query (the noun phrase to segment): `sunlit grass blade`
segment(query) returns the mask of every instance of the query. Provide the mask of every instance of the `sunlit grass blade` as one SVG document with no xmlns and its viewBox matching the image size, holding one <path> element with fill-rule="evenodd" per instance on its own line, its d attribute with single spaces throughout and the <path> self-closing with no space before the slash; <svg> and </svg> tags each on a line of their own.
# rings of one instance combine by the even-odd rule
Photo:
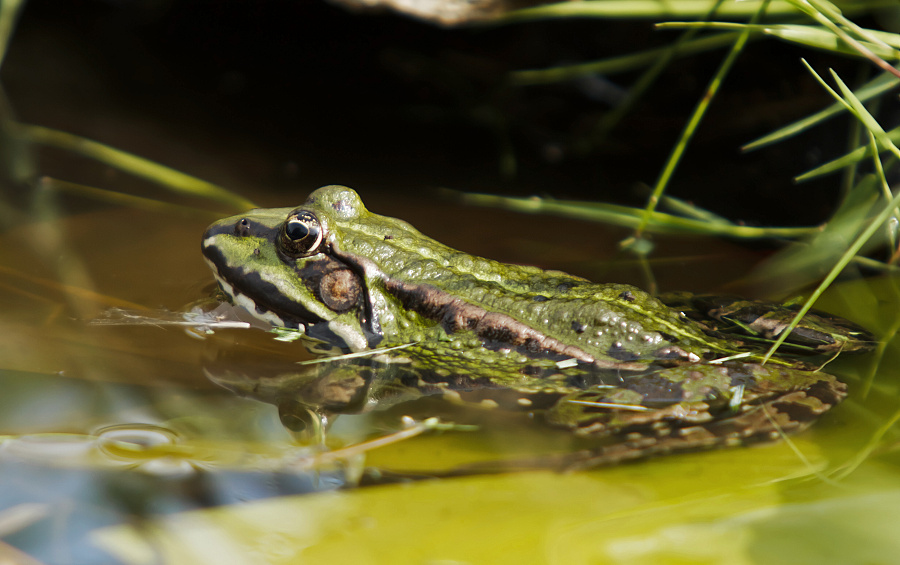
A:
<svg viewBox="0 0 900 565">
<path fill-rule="evenodd" d="M 900 194 L 896 195 L 878 214 L 848 247 L 823 280 L 800 309 L 795 317 L 767 352 L 764 359 L 768 360 L 818 299 L 875 233 L 894 214 L 894 210 L 900 205 Z M 841 93 L 836 92 L 804 61 L 807 68 L 827 91 L 841 103 L 847 106 L 854 115 L 866 128 L 870 137 L 870 143 L 874 146 L 878 141 L 896 156 L 900 156 L 900 152 L 877 122 L 833 70 L 831 73 Z M 880 181 L 886 186 L 887 182 L 878 156 L 873 149 L 873 159 Z"/>
<path fill-rule="evenodd" d="M 844 42 L 869 60 L 879 68 L 900 78 L 900 72 L 858 40 L 855 36 L 873 39 L 871 35 L 864 32 L 852 22 L 844 17 L 839 8 L 826 0 L 788 0 L 799 10 L 830 30 Z M 879 39 L 875 39 L 876 44 Z"/>
<path fill-rule="evenodd" d="M 146 179 L 179 193 L 206 199 L 224 204 L 239 210 L 245 210 L 254 207 L 252 201 L 219 186 L 149 160 L 95 141 L 69 133 L 40 126 L 9 123 L 9 127 L 13 135 L 31 142 L 61 148 L 98 161 L 138 177 Z"/>
<path fill-rule="evenodd" d="M 863 56 L 859 51 L 849 46 L 839 37 L 825 27 L 795 24 L 767 25 L 755 25 L 727 22 L 670 22 L 658 24 L 659 29 L 703 29 L 732 30 L 749 29 L 755 33 L 764 34 L 791 43 L 803 46 L 846 55 Z M 900 54 L 893 47 L 900 47 L 900 36 L 892 33 L 869 30 L 877 42 L 867 41 L 859 42 L 877 55 L 887 60 L 894 60 L 900 58 Z"/>
<path fill-rule="evenodd" d="M 856 164 L 872 155 L 872 145 L 867 145 L 858 148 L 838 158 L 823 164 L 802 174 L 794 178 L 798 183 L 829 174 L 837 172 L 845 168 Z M 900 127 L 890 130 L 887 134 L 888 138 L 895 143 L 900 142 Z"/>
<path fill-rule="evenodd" d="M 513 11 L 496 20 L 502 23 L 523 20 L 563 18 L 657 18 L 661 19 L 703 17 L 716 6 L 717 0 L 676 0 L 672 1 L 656 0 L 589 0 L 580 2 L 564 2 Z M 743 19 L 751 17 L 758 12 L 763 2 L 758 0 L 748 0 L 739 2 L 725 2 L 717 12 L 720 17 L 731 19 Z M 766 13 L 771 16 L 780 16 L 797 13 L 796 9 L 790 2 L 777 0 L 770 3 Z M 876 5 L 888 5 L 887 0 L 866 3 L 867 9 Z"/>
<path fill-rule="evenodd" d="M 840 78 L 837 73 L 831 70 L 832 77 L 836 82 L 844 98 L 852 108 L 855 116 L 861 121 L 866 128 L 874 137 L 876 142 L 882 147 L 889 150 L 893 149 L 896 155 L 900 156 L 900 150 L 899 152 L 893 142 L 887 134 L 874 118 L 865 108 L 863 104 L 854 96 L 852 91 Z"/>
<path fill-rule="evenodd" d="M 860 26 L 853 21 L 845 17 L 840 8 L 836 5 L 828 0 L 802 0 L 810 5 L 824 15 L 843 28 L 847 30 L 857 37 L 871 43 L 886 47 L 892 46 L 898 47 L 896 34 L 888 32 L 882 32 L 868 29 Z M 790 0 L 796 4 L 801 0 Z"/>
<path fill-rule="evenodd" d="M 867 175 L 848 194 L 831 219 L 816 233 L 781 250 L 769 258 L 743 282 L 766 294 L 782 295 L 795 293 L 820 279 L 828 267 L 838 261 L 851 243 L 862 231 L 872 217 L 876 214 L 880 199 L 878 180 L 874 175 Z"/>
<path fill-rule="evenodd" d="M 807 117 L 792 123 L 753 141 L 743 146 L 743 151 L 751 151 L 784 140 L 809 129 L 822 122 L 842 112 L 847 108 L 843 105 L 837 102 L 828 107 Z M 897 87 L 900 81 L 892 75 L 884 73 L 871 80 L 861 88 L 856 91 L 855 95 L 859 100 L 864 102 L 880 96 Z"/>
<path fill-rule="evenodd" d="M 643 71 L 639 77 L 626 92 L 625 96 L 607 113 L 598 122 L 593 135 L 594 140 L 602 140 L 607 139 L 610 133 L 636 105 L 641 98 L 646 94 L 679 52 L 682 46 L 695 38 L 700 32 L 696 30 L 688 30 L 679 37 L 650 65 Z M 718 0 L 710 12 L 703 16 L 703 20 L 709 20 L 726 0 Z M 740 42 L 740 36 L 734 40 Z M 638 252 L 633 247 L 631 251 Z"/>
<path fill-rule="evenodd" d="M 722 83 L 749 39 L 750 33 L 749 29 L 744 29 L 736 40 L 718 68 L 716 73 L 709 82 L 703 97 L 699 100 L 659 175 L 638 226 L 633 237 L 623 242 L 625 248 L 633 245 L 636 240 L 640 240 L 642 233 L 649 223 L 652 214 L 676 169 L 684 152 L 712 102 L 720 88 Z M 751 23 L 755 22 L 766 13 L 771 2 L 766 0 L 759 5 L 757 11 L 752 15 Z"/>
<path fill-rule="evenodd" d="M 368 350 L 328 357 L 319 358 L 303 361 L 295 362 L 299 365 L 309 365 L 327 363 L 335 363 L 357 358 L 368 357 L 372 357 L 392 351 L 403 349 L 417 345 L 420 342 L 412 342 L 395 346 Z"/>
<path fill-rule="evenodd" d="M 661 48 L 653 49 L 581 64 L 565 65 L 544 69 L 532 69 L 514 72 L 510 74 L 511 81 L 515 85 L 543 84 L 567 80 L 590 74 L 612 74 L 636 70 L 652 64 L 672 50 L 672 45 Z M 737 38 L 739 34 L 734 32 L 729 32 L 683 41 L 674 52 L 673 57 L 682 57 L 712 50 L 732 44 Z"/>
<path fill-rule="evenodd" d="M 695 219 L 713 224 L 729 225 L 733 226 L 734 224 L 725 218 L 714 213 L 682 200 L 668 195 L 664 195 L 661 200 L 662 205 L 681 216 Z"/>
<path fill-rule="evenodd" d="M 518 198 L 476 193 L 467 193 L 445 190 L 446 194 L 468 204 L 501 208 L 531 214 L 548 214 L 599 222 L 631 228 L 638 227 L 645 212 L 643 209 L 604 203 L 581 201 L 562 201 L 545 198 Z M 659 233 L 682 233 L 731 237 L 745 239 L 774 238 L 786 238 L 791 239 L 811 235 L 820 229 L 815 227 L 759 227 L 739 225 L 718 220 L 687 218 L 657 211 L 653 211 L 644 231 Z"/>
</svg>

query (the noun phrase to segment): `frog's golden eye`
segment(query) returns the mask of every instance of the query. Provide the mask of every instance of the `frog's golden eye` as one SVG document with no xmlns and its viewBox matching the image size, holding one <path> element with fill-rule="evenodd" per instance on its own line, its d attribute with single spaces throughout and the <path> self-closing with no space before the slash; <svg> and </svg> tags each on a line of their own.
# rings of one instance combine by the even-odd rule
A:
<svg viewBox="0 0 900 565">
<path fill-rule="evenodd" d="M 319 221 L 315 215 L 307 211 L 297 211 L 291 213 L 282 225 L 280 238 L 283 251 L 289 255 L 297 257 L 315 254 L 318 250 L 323 238 L 323 233 Z"/>
</svg>

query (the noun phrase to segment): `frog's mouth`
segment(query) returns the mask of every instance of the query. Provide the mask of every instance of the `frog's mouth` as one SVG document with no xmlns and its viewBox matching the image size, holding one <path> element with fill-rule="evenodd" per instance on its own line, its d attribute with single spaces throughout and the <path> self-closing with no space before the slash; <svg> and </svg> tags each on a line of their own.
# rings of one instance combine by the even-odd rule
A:
<svg viewBox="0 0 900 565">
<path fill-rule="evenodd" d="M 274 326 L 305 330 L 308 325 L 324 321 L 297 302 L 291 301 L 279 293 L 275 285 L 262 279 L 259 274 L 242 268 L 232 268 L 219 264 L 207 256 L 207 262 L 210 266 L 219 287 L 232 303 L 245 309 L 255 318 Z"/>
<path fill-rule="evenodd" d="M 205 260 L 210 267 L 219 287 L 232 303 L 243 308 L 254 317 L 270 325 L 306 331 L 307 326 L 324 320 L 312 312 L 300 303 L 292 300 L 273 283 L 263 278 L 259 272 L 244 265 L 231 265 L 223 251 L 215 243 L 216 234 L 208 231 L 203 239 L 202 252 Z"/>
<path fill-rule="evenodd" d="M 258 273 L 241 268 L 233 268 L 219 263 L 204 248 L 204 255 L 213 272 L 219 287 L 229 298 L 231 303 L 244 309 L 254 318 L 272 326 L 299 330 L 312 340 L 327 345 L 329 349 L 345 351 L 357 351 L 370 347 L 374 347 L 381 341 L 382 335 L 371 332 L 363 333 L 357 328 L 335 320 L 328 321 L 312 313 L 301 304 L 292 301 L 283 295 L 274 284 L 264 280 Z M 264 299 L 255 297 L 270 297 Z"/>
</svg>

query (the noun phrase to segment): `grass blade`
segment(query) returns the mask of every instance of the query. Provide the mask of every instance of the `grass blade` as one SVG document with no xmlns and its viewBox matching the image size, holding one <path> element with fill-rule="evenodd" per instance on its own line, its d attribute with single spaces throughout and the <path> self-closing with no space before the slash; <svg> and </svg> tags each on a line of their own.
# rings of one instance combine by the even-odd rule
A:
<svg viewBox="0 0 900 565">
<path fill-rule="evenodd" d="M 827 108 L 800 120 L 794 122 L 743 146 L 742 150 L 751 151 L 784 140 L 800 133 L 840 113 L 846 109 L 844 105 L 835 102 Z M 860 101 L 864 102 L 884 94 L 900 84 L 897 78 L 887 73 L 883 73 L 870 81 L 857 91 L 855 95 Z"/>
</svg>

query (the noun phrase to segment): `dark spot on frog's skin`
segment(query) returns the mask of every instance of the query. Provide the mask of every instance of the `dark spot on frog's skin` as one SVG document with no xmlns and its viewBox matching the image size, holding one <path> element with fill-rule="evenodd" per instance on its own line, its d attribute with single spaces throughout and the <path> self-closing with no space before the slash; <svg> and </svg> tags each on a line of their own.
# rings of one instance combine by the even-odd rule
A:
<svg viewBox="0 0 900 565">
<path fill-rule="evenodd" d="M 533 337 L 526 337 L 525 341 L 523 346 L 526 351 L 533 354 L 540 354 L 543 350 L 543 346 L 542 342 L 538 339 Z M 506 341 L 508 344 L 511 340 L 515 338 L 512 337 Z"/>
<path fill-rule="evenodd" d="M 624 292 L 620 293 L 619 298 L 620 299 L 624 301 L 631 302 L 635 301 L 636 299 L 634 295 L 631 291 L 622 291 Z"/>
<path fill-rule="evenodd" d="M 771 407 L 775 409 L 778 413 L 786 414 L 792 422 L 808 422 L 814 420 L 821 415 L 820 412 L 815 410 L 810 406 L 806 404 L 795 402 L 776 402 L 771 404 Z"/>
<path fill-rule="evenodd" d="M 539 376 L 543 374 L 545 370 L 543 367 L 536 365 L 527 365 L 521 368 L 521 372 L 523 375 L 530 376 Z"/>
<path fill-rule="evenodd" d="M 826 405 L 833 406 L 841 402 L 848 392 L 845 384 L 839 381 L 833 381 L 829 382 L 821 379 L 809 387 L 805 391 L 808 396 L 816 398 Z"/>
<path fill-rule="evenodd" d="M 627 350 L 620 342 L 616 342 L 611 345 L 607 351 L 608 356 L 619 361 L 633 361 L 639 358 L 640 355 L 632 351 Z"/>
<path fill-rule="evenodd" d="M 515 336 L 511 329 L 503 326 L 492 326 L 487 328 L 479 334 L 483 339 L 502 343 L 511 343 Z"/>
<path fill-rule="evenodd" d="M 386 240 L 393 240 L 394 238 L 394 236 L 390 235 L 385 235 L 383 239 Z"/>
<path fill-rule="evenodd" d="M 340 215 L 344 215 L 345 212 L 352 210 L 352 206 L 350 204 L 347 200 L 342 198 L 336 201 L 332 202 L 331 207 Z"/>
<path fill-rule="evenodd" d="M 550 300 L 550 298 L 546 296 L 540 295 L 536 295 L 532 297 L 532 300 L 536 302 L 544 302 Z"/>
<path fill-rule="evenodd" d="M 556 288 L 557 292 L 566 292 L 577 286 L 575 283 L 560 283 Z"/>
<path fill-rule="evenodd" d="M 255 248 L 253 252 L 254 257 L 255 256 L 259 256 L 260 254 L 261 253 L 259 248 Z"/>
<path fill-rule="evenodd" d="M 588 326 L 586 324 L 576 321 L 571 322 L 571 327 L 574 332 L 578 334 L 582 334 L 587 330 Z"/>
</svg>

